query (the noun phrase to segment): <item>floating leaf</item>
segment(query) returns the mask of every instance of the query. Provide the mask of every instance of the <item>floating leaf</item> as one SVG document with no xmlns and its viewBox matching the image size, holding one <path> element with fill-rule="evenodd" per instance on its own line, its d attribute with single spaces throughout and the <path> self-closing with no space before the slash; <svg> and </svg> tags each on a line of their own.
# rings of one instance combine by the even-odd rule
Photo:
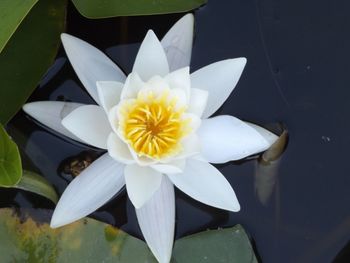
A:
<svg viewBox="0 0 350 263">
<path fill-rule="evenodd" d="M 80 13 L 84 16 L 88 18 L 101 18 L 121 16 L 149 15 L 160 14 L 173 13 L 186 12 L 193 9 L 197 8 L 202 5 L 206 3 L 207 0 L 137 0 L 106 0 L 102 1 L 90 0 L 72 0 L 74 4 Z"/>
<path fill-rule="evenodd" d="M 40 0 L 31 10 L 22 22 L 5 47 L 0 54 L 0 123 L 5 124 L 18 111 L 37 85 L 41 78 L 53 61 L 59 46 L 59 36 L 64 28 L 65 19 L 66 1 L 48 0 Z"/>
<path fill-rule="evenodd" d="M 6 187 L 10 187 L 16 184 L 20 180 L 22 173 L 21 159 L 17 145 L 12 140 L 6 132 L 4 128 L 0 124 L 0 186 Z"/>
<path fill-rule="evenodd" d="M 132 262 L 143 263 L 156 263 L 146 244 L 142 241 L 135 238 L 118 229 L 111 226 L 92 219 L 84 219 L 57 229 L 51 229 L 48 223 L 36 220 L 40 217 L 50 218 L 51 213 L 46 210 L 27 210 L 21 209 L 17 215 L 13 209 L 0 209 L 0 262 L 57 263 L 77 262 L 92 263 L 99 262 L 128 263 Z"/>
<path fill-rule="evenodd" d="M 247 235 L 242 226 L 237 225 L 234 227 L 225 229 L 211 230 L 188 236 L 177 241 L 174 248 L 173 254 L 174 262 L 183 263 L 226 262 L 253 263 L 257 262 L 254 252 Z"/>
<path fill-rule="evenodd" d="M 45 197 L 49 199 L 56 204 L 58 200 L 58 197 L 56 192 L 52 185 L 43 177 L 33 172 L 29 171 L 23 170 L 23 174 L 21 180 L 13 187 L 34 193 Z"/>
<path fill-rule="evenodd" d="M 21 0 L 2 0 L 0 3 L 0 54 L 6 44 L 19 25 L 30 10 L 38 0 L 29 0 L 25 1 Z"/>
<path fill-rule="evenodd" d="M 51 229 L 47 222 L 51 216 L 51 211 L 41 209 L 37 210 L 27 209 L 15 210 L 3 207 L 0 211 L 0 262 L 56 263 L 77 262 L 93 263 L 98 262 L 128 263 L 132 262 L 143 263 L 157 263 L 155 259 L 145 243 L 110 225 L 91 219 L 87 218 L 57 229 Z M 248 237 L 241 225 L 232 228 L 207 231 L 189 236 L 176 241 L 172 263 L 225 262 L 253 263 L 257 262 Z"/>
</svg>

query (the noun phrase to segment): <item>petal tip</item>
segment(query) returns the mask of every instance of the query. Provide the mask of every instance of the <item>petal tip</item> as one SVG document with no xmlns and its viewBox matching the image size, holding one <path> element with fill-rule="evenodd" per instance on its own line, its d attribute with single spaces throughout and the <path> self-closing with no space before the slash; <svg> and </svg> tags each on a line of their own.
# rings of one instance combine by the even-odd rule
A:
<svg viewBox="0 0 350 263">
<path fill-rule="evenodd" d="M 58 228 L 66 224 L 67 223 L 65 223 L 60 220 L 59 219 L 55 212 L 57 211 L 55 210 L 50 222 L 50 227 L 54 229 L 57 228 Z"/>
<path fill-rule="evenodd" d="M 66 33 L 61 33 L 60 37 L 62 42 L 63 43 L 64 43 L 72 39 L 74 37 Z"/>
</svg>

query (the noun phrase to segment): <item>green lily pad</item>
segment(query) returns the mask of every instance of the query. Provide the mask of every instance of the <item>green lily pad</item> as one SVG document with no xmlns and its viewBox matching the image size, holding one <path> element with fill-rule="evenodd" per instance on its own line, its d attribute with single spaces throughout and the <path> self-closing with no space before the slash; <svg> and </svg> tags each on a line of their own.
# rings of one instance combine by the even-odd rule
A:
<svg viewBox="0 0 350 263">
<path fill-rule="evenodd" d="M 46 210 L 27 210 L 21 209 L 18 215 L 14 210 L 5 208 L 0 210 L 0 262 L 54 263 L 80 262 L 89 263 L 101 262 L 126 263 L 134 262 L 143 263 L 157 263 L 144 242 L 133 237 L 118 229 L 111 226 L 92 219 L 84 219 L 57 229 L 51 229 L 48 223 L 37 220 L 38 216 L 43 217 L 50 218 L 50 213 Z"/>
<path fill-rule="evenodd" d="M 65 21 L 66 1 L 48 0 L 39 0 L 24 19 L 3 50 L 0 54 L 0 70 L 1 74 L 0 83 L 0 123 L 6 124 L 9 120 L 21 107 L 35 88 L 42 77 L 52 63 L 57 52 L 60 43 L 59 36 L 64 29 Z"/>
<path fill-rule="evenodd" d="M 25 1 L 21 0 L 2 0 L 0 3 L 0 53 L 8 41 L 19 25 L 30 10 L 38 0 L 29 0 Z"/>
<path fill-rule="evenodd" d="M 33 172 L 25 170 L 23 170 L 23 174 L 20 180 L 14 187 L 15 188 L 21 189 L 27 191 L 40 195 L 47 198 L 56 204 L 58 201 L 58 197 L 56 192 L 52 185 L 43 177 Z"/>
<path fill-rule="evenodd" d="M 102 1 L 90 0 L 72 0 L 74 4 L 80 13 L 84 16 L 88 18 L 102 18 L 122 16 L 149 15 L 160 14 L 173 13 L 186 12 L 193 9 L 197 8 L 207 2 L 207 0 L 138 0 L 106 0 Z"/>
<path fill-rule="evenodd" d="M 41 209 L 37 210 L 27 209 L 15 210 L 3 207 L 0 211 L 0 262 L 56 263 L 77 262 L 93 263 L 98 262 L 128 263 L 132 262 L 143 263 L 157 263 L 155 259 L 145 243 L 112 226 L 92 219 L 86 218 L 57 229 L 50 228 L 48 222 L 51 216 L 51 211 Z M 173 253 L 172 263 L 223 262 L 256 263 L 257 261 L 247 235 L 241 225 L 231 228 L 207 231 L 189 236 L 176 241 Z"/>
<path fill-rule="evenodd" d="M 173 253 L 174 262 L 181 263 L 206 263 L 211 262 L 220 263 L 218 262 L 226 263 L 230 262 L 245 263 L 258 263 L 248 237 L 245 231 L 241 225 L 237 225 L 231 228 L 215 230 L 210 230 L 185 237 L 176 242 Z"/>
<path fill-rule="evenodd" d="M 9 187 L 13 186 L 19 181 L 22 175 L 22 171 L 21 160 L 18 148 L 15 142 L 12 141 L 12 140 L 6 132 L 4 128 L 0 124 L 0 186 Z"/>
</svg>

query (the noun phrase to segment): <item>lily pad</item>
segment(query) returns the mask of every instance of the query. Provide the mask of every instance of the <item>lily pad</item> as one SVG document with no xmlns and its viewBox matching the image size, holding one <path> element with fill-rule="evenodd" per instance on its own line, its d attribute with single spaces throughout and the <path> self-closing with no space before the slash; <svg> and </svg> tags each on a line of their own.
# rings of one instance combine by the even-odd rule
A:
<svg viewBox="0 0 350 263">
<path fill-rule="evenodd" d="M 157 263 L 144 242 L 133 237 L 118 229 L 111 226 L 92 219 L 87 219 L 81 220 L 58 229 L 51 229 L 48 223 L 38 220 L 38 216 L 43 217 L 50 218 L 51 213 L 46 210 L 20 210 L 19 215 L 11 209 L 0 209 L 0 262 L 56 263 L 77 262 L 93 263 L 98 262 L 131 263 L 129 262 L 148 263 Z"/>
<path fill-rule="evenodd" d="M 21 107 L 35 88 L 42 77 L 55 58 L 59 45 L 59 34 L 63 32 L 65 23 L 66 1 L 48 0 L 39 0 L 24 19 L 3 50 L 0 54 L 0 70 L 1 74 L 0 85 L 0 123 L 6 124 L 9 120 Z"/>
<path fill-rule="evenodd" d="M 43 177 L 33 172 L 25 170 L 23 170 L 23 173 L 20 181 L 13 187 L 34 193 L 42 196 L 47 198 L 56 204 L 58 201 L 58 197 L 56 192 L 52 185 Z"/>
<path fill-rule="evenodd" d="M 0 53 L 8 41 L 19 25 L 30 10 L 38 0 L 29 0 L 25 1 L 21 0 L 2 0 L 0 3 Z"/>
<path fill-rule="evenodd" d="M 174 262 L 181 263 L 202 263 L 213 262 L 218 263 L 220 262 L 225 263 L 229 262 L 246 263 L 258 263 L 248 237 L 245 231 L 241 225 L 237 225 L 231 228 L 215 230 L 210 230 L 185 237 L 176 242 L 173 253 Z"/>
<path fill-rule="evenodd" d="M 98 262 L 128 263 L 132 262 L 143 263 L 157 263 L 145 242 L 131 236 L 119 229 L 107 224 L 87 218 L 57 229 L 51 229 L 48 223 L 51 216 L 51 211 L 42 209 L 37 210 L 27 209 L 15 210 L 3 207 L 0 211 L 0 262 L 26 262 L 30 263 L 53 262 L 57 263 L 76 262 L 83 262 L 87 263 Z M 176 241 L 173 253 L 172 263 L 223 262 L 256 263 L 257 261 L 247 235 L 241 225 L 231 228 L 207 231 L 189 236 Z"/>
<path fill-rule="evenodd" d="M 22 171 L 21 160 L 18 148 L 15 142 L 12 141 L 12 140 L 6 132 L 4 128 L 0 124 L 0 186 L 9 187 L 13 186 L 19 181 L 22 175 Z"/>
<path fill-rule="evenodd" d="M 186 12 L 193 9 L 197 8 L 202 5 L 206 3 L 207 0 L 151 0 L 153 1 L 147 0 L 106 0 L 102 1 L 90 0 L 72 0 L 74 4 L 80 13 L 84 16 L 88 18 L 102 18 L 122 16 L 150 15 L 159 14 Z"/>
</svg>

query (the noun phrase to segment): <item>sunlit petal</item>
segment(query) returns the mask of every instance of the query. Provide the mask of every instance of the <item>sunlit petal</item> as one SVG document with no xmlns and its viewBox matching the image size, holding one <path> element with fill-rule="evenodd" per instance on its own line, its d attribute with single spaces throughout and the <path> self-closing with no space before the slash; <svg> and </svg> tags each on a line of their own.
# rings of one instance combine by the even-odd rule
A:
<svg viewBox="0 0 350 263">
<path fill-rule="evenodd" d="M 168 163 L 160 163 L 153 165 L 151 165 L 152 168 L 161 173 L 166 174 L 173 174 L 180 173 L 184 170 L 186 162 L 185 159 L 182 159 L 178 160 L 174 160 Z"/>
<path fill-rule="evenodd" d="M 205 90 L 209 92 L 208 100 L 206 108 L 203 114 L 204 118 L 208 117 L 217 111 L 227 99 L 235 87 L 242 73 L 246 63 L 246 58 L 236 58 L 234 59 L 229 59 L 210 64 L 211 65 L 206 66 L 191 74 L 191 80 L 192 88 L 196 88 Z"/>
<path fill-rule="evenodd" d="M 124 84 L 119 82 L 111 81 L 99 81 L 96 83 L 97 87 L 100 104 L 103 107 L 107 114 L 108 114 L 110 109 L 114 106 L 118 104 L 120 100 L 120 97 Z"/>
<path fill-rule="evenodd" d="M 136 98 L 138 93 L 145 84 L 144 83 L 141 79 L 139 75 L 135 72 L 129 74 L 126 80 L 123 88 L 121 94 L 121 100 L 127 99 Z"/>
<path fill-rule="evenodd" d="M 143 41 L 136 57 L 132 71 L 138 73 L 143 81 L 149 80 L 152 76 L 156 75 L 163 76 L 167 75 L 169 72 L 169 68 L 166 56 L 164 50 L 157 37 L 152 30 L 149 30 Z"/>
<path fill-rule="evenodd" d="M 125 174 L 125 178 L 128 195 L 135 208 L 139 208 L 143 206 L 152 196 L 160 187 L 163 176 L 160 172 L 154 170 L 154 169 L 147 167 L 142 167 L 136 164 L 134 165 L 127 165 L 124 172 Z"/>
<path fill-rule="evenodd" d="M 193 159 L 188 159 L 183 173 L 179 174 L 169 174 L 168 176 L 173 183 L 182 191 L 197 200 L 208 205 L 227 210 L 236 212 L 241 209 L 236 196 L 231 186 L 224 176 L 213 166 L 208 163 Z"/>
<path fill-rule="evenodd" d="M 207 104 L 208 98 L 208 91 L 203 90 L 194 88 L 191 88 L 190 93 L 190 101 L 188 107 L 187 112 L 195 114 L 200 117 L 202 116 Z"/>
<path fill-rule="evenodd" d="M 107 154 L 105 154 L 95 161 L 70 183 L 62 195 L 56 207 L 51 220 L 51 227 L 56 228 L 68 224 L 86 216 L 93 212 L 112 198 L 125 184 L 123 173 L 124 169 L 124 165 L 115 161 Z"/>
<path fill-rule="evenodd" d="M 69 59 L 77 75 L 84 86 L 94 100 L 99 103 L 98 93 L 97 91 L 96 82 L 101 80 L 106 81 L 110 81 L 125 82 L 125 74 L 120 70 L 118 66 L 114 63 L 104 54 L 102 52 L 86 42 L 73 36 L 66 34 L 62 34 L 61 37 L 64 48 Z"/>
<path fill-rule="evenodd" d="M 213 118 L 202 120 L 201 126 L 198 130 L 198 135 L 200 139 L 202 151 L 201 153 L 205 159 L 211 163 L 224 163 L 233 160 L 237 160 L 262 151 L 266 150 L 271 144 L 258 132 L 244 122 L 234 117 L 226 115 L 222 115 Z"/>
<path fill-rule="evenodd" d="M 62 124 L 62 119 L 66 117 L 70 113 L 74 110 L 83 105 L 84 104 L 70 102 L 54 101 L 40 101 L 28 103 L 23 106 L 23 110 L 30 116 L 44 125 L 57 132 L 77 141 L 84 142 L 65 128 Z"/>
<path fill-rule="evenodd" d="M 89 144 L 102 149 L 107 149 L 107 139 L 112 130 L 110 125 L 106 114 L 102 107 L 95 105 L 85 105 L 80 107 L 73 111 L 62 120 L 62 125 L 66 128 L 72 133 L 83 141 Z"/>
<path fill-rule="evenodd" d="M 120 139 L 120 137 L 116 134 L 112 132 L 109 136 L 107 141 L 107 145 L 108 151 L 111 157 L 118 161 L 122 163 L 128 164 L 132 164 L 136 162 L 135 161 L 132 156 L 130 152 L 130 150 L 126 143 Z"/>
<path fill-rule="evenodd" d="M 162 180 L 160 188 L 153 194 L 152 198 L 139 209 L 136 209 L 136 213 L 139 225 L 146 241 L 153 254 L 160 263 L 169 263 L 171 257 L 174 238 L 175 220 L 175 204 L 174 189 L 173 185 L 166 176 Z"/>
<path fill-rule="evenodd" d="M 190 94 L 191 82 L 189 71 L 189 67 L 185 67 L 174 71 L 167 75 L 164 79 L 168 82 L 171 89 L 181 89 L 185 92 L 187 100 L 188 99 L 190 98 Z"/>
<path fill-rule="evenodd" d="M 246 122 L 245 123 L 254 129 L 270 144 L 270 147 L 273 143 L 277 142 L 276 141 L 279 137 L 266 129 L 262 127 L 252 123 Z"/>
<path fill-rule="evenodd" d="M 167 33 L 162 39 L 161 43 L 165 50 L 169 65 L 170 71 L 174 71 L 180 68 L 185 67 L 190 65 L 191 56 L 193 39 L 194 23 L 194 18 L 192 14 L 187 14 L 177 21 L 171 29 Z"/>
</svg>

